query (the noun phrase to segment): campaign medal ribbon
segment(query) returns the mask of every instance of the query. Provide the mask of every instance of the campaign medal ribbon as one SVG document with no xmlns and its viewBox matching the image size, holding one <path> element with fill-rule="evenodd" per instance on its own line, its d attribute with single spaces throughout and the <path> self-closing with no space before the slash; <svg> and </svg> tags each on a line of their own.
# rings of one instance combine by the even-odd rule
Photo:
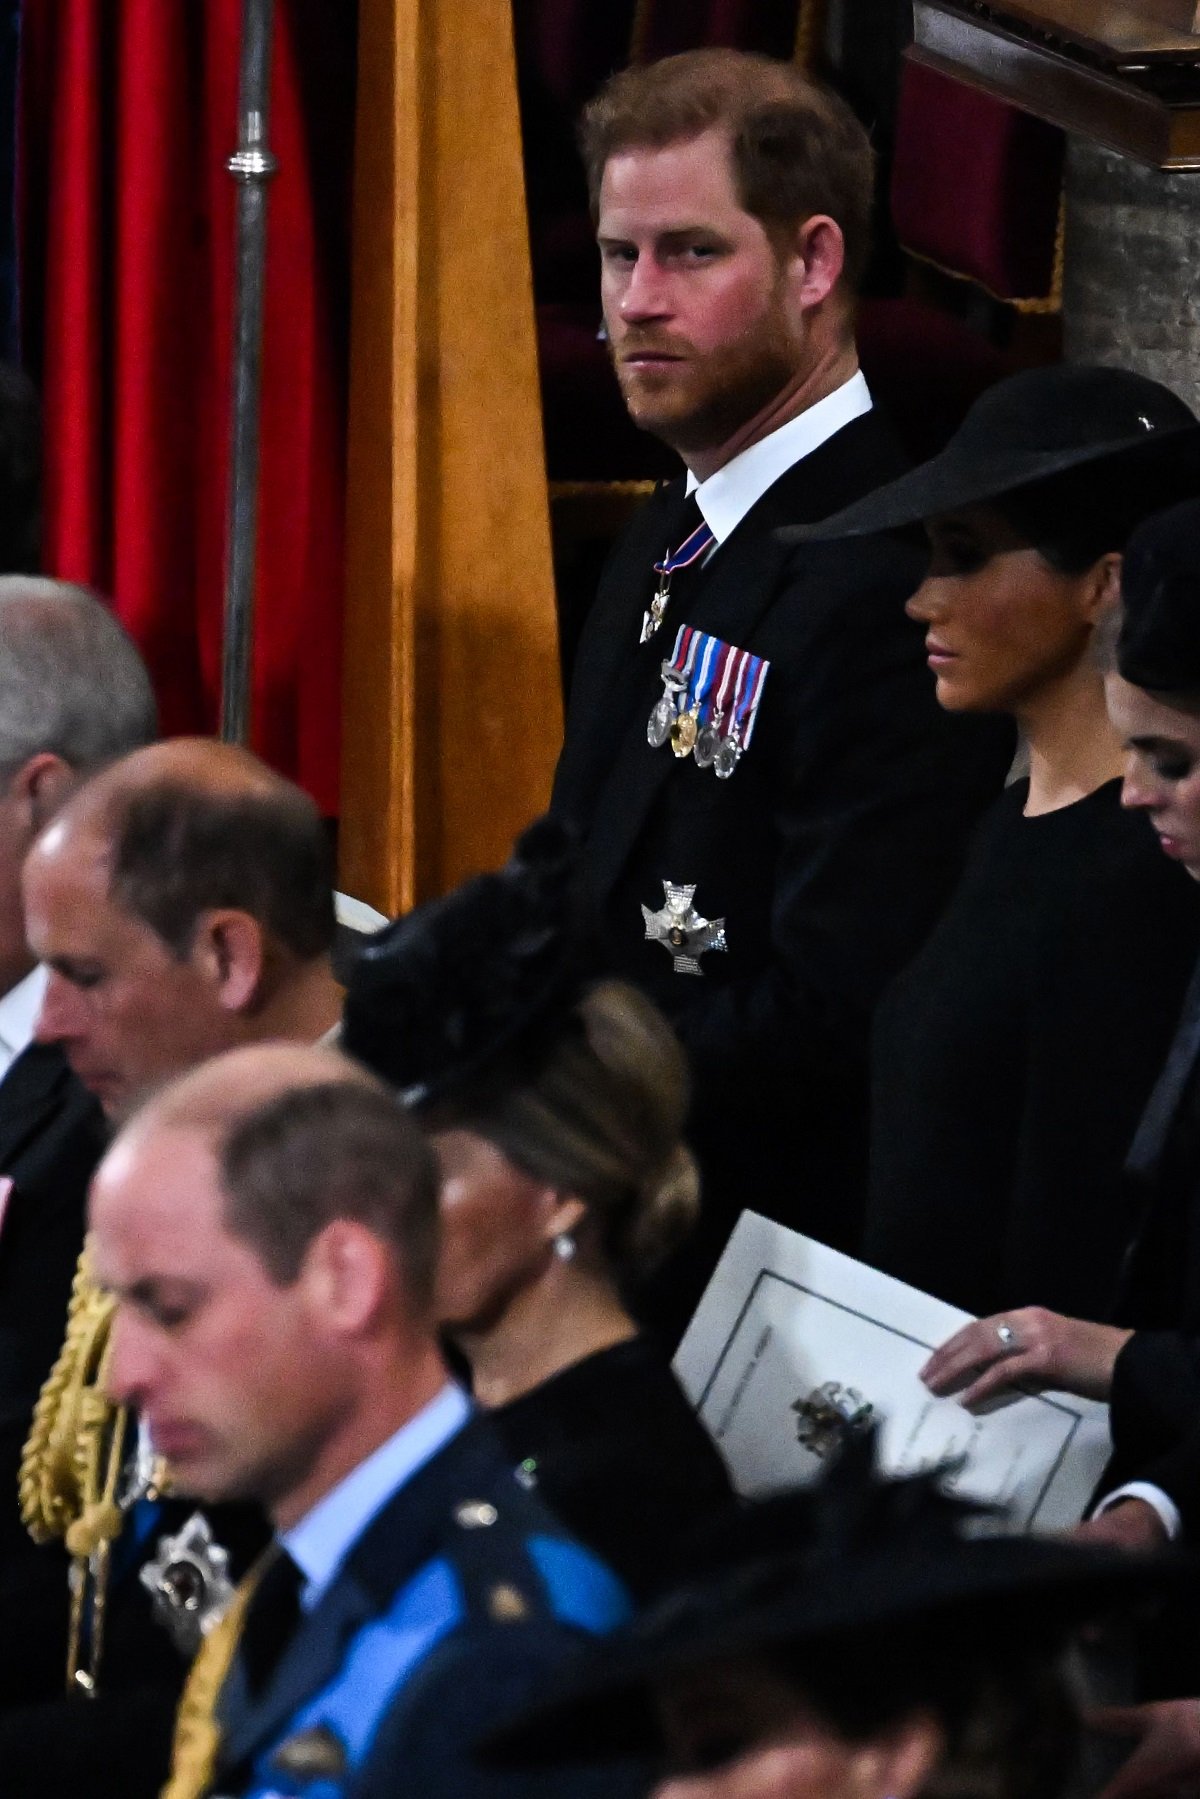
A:
<svg viewBox="0 0 1200 1799">
<path fill-rule="evenodd" d="M 714 763 L 721 741 L 721 726 L 726 715 L 730 687 L 739 655 L 734 646 L 718 642 L 716 660 L 709 691 L 713 699 L 697 738 L 694 755 L 697 765 L 705 769 Z"/>
<path fill-rule="evenodd" d="M 742 650 L 739 654 L 739 666 L 734 686 L 733 712 L 728 727 L 716 751 L 714 771 L 718 779 L 728 780 L 735 771 L 743 754 L 749 749 L 770 663 L 765 659 Z"/>
<path fill-rule="evenodd" d="M 662 561 L 654 563 L 654 571 L 659 577 L 659 585 L 648 607 L 644 612 L 639 642 L 644 644 L 652 638 L 661 625 L 670 597 L 670 578 L 676 570 L 688 567 L 705 555 L 715 541 L 714 534 L 704 519 L 673 553 L 668 549 Z"/>
<path fill-rule="evenodd" d="M 647 739 L 652 748 L 660 748 L 667 743 L 679 710 L 679 697 L 687 691 L 700 634 L 690 627 L 681 624 L 671 657 L 660 665 L 664 691 L 651 713 L 647 725 Z"/>
<path fill-rule="evenodd" d="M 691 753 L 697 744 L 712 682 L 718 654 L 724 647 L 718 639 L 696 632 L 697 645 L 694 658 L 696 673 L 694 684 L 690 684 L 683 702 L 671 727 L 670 740 L 673 753 L 681 759 Z"/>
<path fill-rule="evenodd" d="M 674 755 L 681 760 L 693 753 L 699 767 L 713 767 L 718 779 L 729 779 L 750 744 L 770 662 L 687 625 L 680 625 L 671 657 L 660 665 L 664 691 L 647 722 L 647 740 L 656 750 L 669 742 Z"/>
</svg>

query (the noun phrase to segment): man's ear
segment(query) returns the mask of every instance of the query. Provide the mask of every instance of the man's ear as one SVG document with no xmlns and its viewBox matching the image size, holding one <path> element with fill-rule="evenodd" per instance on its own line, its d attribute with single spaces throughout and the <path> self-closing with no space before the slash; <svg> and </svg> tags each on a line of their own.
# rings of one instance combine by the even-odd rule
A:
<svg viewBox="0 0 1200 1799">
<path fill-rule="evenodd" d="M 806 219 L 796 229 L 791 250 L 790 272 L 793 298 L 803 311 L 811 311 L 828 299 L 840 281 L 845 266 L 845 243 L 841 228 L 831 216 L 818 214 Z"/>
<path fill-rule="evenodd" d="M 45 751 L 28 758 L 8 780 L 7 796 L 17 807 L 31 841 L 62 804 L 77 778 L 75 772 L 65 760 L 53 752 Z"/>
<path fill-rule="evenodd" d="M 260 923 L 248 913 L 233 909 L 213 909 L 202 914 L 196 927 L 190 958 L 193 965 L 211 987 L 219 1005 L 229 1012 L 246 1012 L 252 1008 L 259 996 L 266 967 L 267 951 L 265 935 Z"/>
<path fill-rule="evenodd" d="M 367 1333 L 385 1310 L 395 1284 L 395 1268 L 390 1250 L 380 1238 L 355 1220 L 342 1218 L 333 1220 L 314 1238 L 305 1255 L 300 1277 L 324 1327 L 336 1336 L 355 1337 Z"/>
</svg>

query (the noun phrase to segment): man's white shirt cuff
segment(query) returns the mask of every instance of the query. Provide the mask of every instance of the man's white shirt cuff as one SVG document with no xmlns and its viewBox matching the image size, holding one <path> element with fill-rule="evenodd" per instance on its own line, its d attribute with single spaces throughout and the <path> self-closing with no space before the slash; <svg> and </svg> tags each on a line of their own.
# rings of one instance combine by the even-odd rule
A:
<svg viewBox="0 0 1200 1799">
<path fill-rule="evenodd" d="M 1098 1517 L 1122 1501 L 1129 1499 L 1141 1500 L 1152 1508 L 1162 1524 L 1170 1542 L 1178 1541 L 1182 1534 L 1182 1519 L 1178 1508 L 1166 1493 L 1152 1483 L 1133 1480 L 1105 1496 L 1095 1508 L 1092 1517 Z"/>
</svg>

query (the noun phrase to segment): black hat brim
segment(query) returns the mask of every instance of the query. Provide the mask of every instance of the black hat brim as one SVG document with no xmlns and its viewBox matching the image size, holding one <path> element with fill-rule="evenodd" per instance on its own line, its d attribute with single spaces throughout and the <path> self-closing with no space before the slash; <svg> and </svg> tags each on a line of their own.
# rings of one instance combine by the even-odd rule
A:
<svg viewBox="0 0 1200 1799">
<path fill-rule="evenodd" d="M 754 1604 L 722 1603 L 720 1582 L 690 1605 L 687 1596 L 650 1611 L 624 1632 L 599 1644 L 570 1666 L 538 1703 L 487 1735 L 478 1753 L 491 1766 L 516 1767 L 653 1755 L 662 1748 L 653 1694 L 658 1683 L 674 1674 L 775 1647 L 801 1648 L 909 1625 L 954 1624 L 969 1616 L 971 1639 L 989 1647 L 998 1634 L 1014 1628 L 1040 1646 L 1064 1636 L 1074 1627 L 1155 1596 L 1184 1578 L 1194 1593 L 1199 1578 L 1195 1559 L 1172 1553 L 1146 1557 L 1052 1540 L 1008 1537 L 972 1541 L 961 1554 L 867 1557 L 810 1575 L 781 1569 L 780 1593 Z"/>
<path fill-rule="evenodd" d="M 1041 452 L 1025 450 L 982 456 L 974 446 L 963 447 L 954 440 L 938 455 L 835 515 L 815 523 L 781 528 L 776 535 L 785 544 L 821 542 L 898 530 L 928 519 L 990 501 L 1057 476 L 1105 462 L 1133 467 L 1184 450 L 1195 454 L 1200 474 L 1200 424 L 1182 424 L 1069 449 Z"/>
</svg>

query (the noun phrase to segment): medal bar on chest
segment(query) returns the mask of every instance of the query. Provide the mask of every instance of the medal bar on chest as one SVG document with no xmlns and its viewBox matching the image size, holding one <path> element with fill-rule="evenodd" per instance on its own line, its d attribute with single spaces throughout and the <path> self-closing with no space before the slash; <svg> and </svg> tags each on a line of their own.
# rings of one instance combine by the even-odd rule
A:
<svg viewBox="0 0 1200 1799">
<path fill-rule="evenodd" d="M 669 743 L 674 755 L 681 760 L 692 754 L 700 768 L 712 767 L 718 779 L 730 779 L 750 744 L 770 662 L 687 625 L 680 625 L 671 657 L 661 664 L 663 691 L 647 722 L 647 740 L 655 750 Z"/>
</svg>

